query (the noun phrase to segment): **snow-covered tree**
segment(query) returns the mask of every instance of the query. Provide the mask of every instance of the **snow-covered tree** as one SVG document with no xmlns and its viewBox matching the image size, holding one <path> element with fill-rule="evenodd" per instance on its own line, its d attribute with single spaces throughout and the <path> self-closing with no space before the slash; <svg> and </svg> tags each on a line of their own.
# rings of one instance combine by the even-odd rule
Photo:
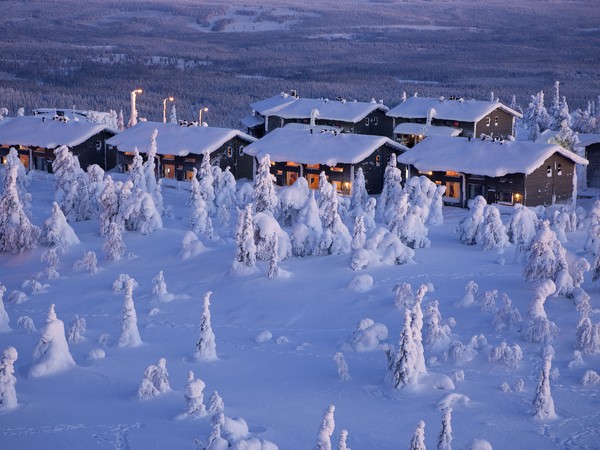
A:
<svg viewBox="0 0 600 450">
<path fill-rule="evenodd" d="M 350 265 L 353 270 L 360 270 L 366 268 L 369 262 L 369 252 L 365 249 L 366 239 L 366 229 L 364 223 L 363 214 L 356 216 L 354 223 L 353 237 L 351 243 L 351 261 Z"/>
<path fill-rule="evenodd" d="M 220 175 L 217 183 L 218 189 L 216 189 L 215 198 L 215 202 L 217 210 L 217 216 L 222 228 L 229 229 L 231 222 L 231 216 L 236 207 L 236 181 L 228 166 Z"/>
<path fill-rule="evenodd" d="M 151 196 L 157 211 L 162 215 L 164 210 L 163 205 L 163 200 L 160 182 L 157 182 L 156 165 L 155 160 L 158 149 L 156 139 L 159 131 L 156 128 L 151 135 L 149 148 L 147 154 L 147 159 L 143 166 L 143 169 L 145 177 L 146 192 Z"/>
<path fill-rule="evenodd" d="M 424 330 L 423 337 L 424 345 L 433 351 L 438 351 L 446 347 L 450 342 L 451 329 L 448 325 L 443 323 L 440 311 L 439 310 L 439 302 L 435 300 L 426 305 L 424 317 Z"/>
<path fill-rule="evenodd" d="M 4 191 L 0 199 L 0 253 L 5 253 L 9 252 L 14 254 L 31 250 L 37 247 L 41 232 L 39 228 L 31 223 L 25 212 L 17 191 L 17 166 L 12 166 L 6 176 L 6 181 Z"/>
<path fill-rule="evenodd" d="M 556 289 L 553 280 L 544 280 L 537 285 L 534 297 L 529 306 L 527 323 L 523 331 L 523 337 L 527 342 L 536 343 L 550 343 L 557 335 L 559 330 L 555 323 L 548 319 L 544 308 L 544 304 L 548 296 L 554 293 Z"/>
<path fill-rule="evenodd" d="M 388 211 L 395 202 L 396 197 L 401 190 L 402 174 L 400 170 L 397 166 L 397 158 L 395 154 L 391 154 L 384 173 L 384 181 L 382 191 L 377 202 L 377 214 L 380 219 L 385 219 L 388 215 Z"/>
<path fill-rule="evenodd" d="M 527 257 L 527 263 L 524 272 L 524 276 L 527 281 L 553 280 L 556 276 L 558 265 L 558 257 L 562 246 L 558 240 L 555 233 L 551 231 L 548 220 L 541 221 L 540 227 L 533 239 Z"/>
<path fill-rule="evenodd" d="M 457 306 L 464 307 L 468 307 L 474 303 L 477 296 L 479 290 L 479 286 L 474 280 L 470 280 L 465 286 L 465 294 L 457 304 Z"/>
<path fill-rule="evenodd" d="M 314 196 L 314 191 L 311 192 L 307 199 L 305 204 L 299 213 L 298 222 L 294 227 L 290 238 L 292 247 L 293 254 L 297 256 L 306 256 L 315 253 L 323 231 L 322 223 L 319 217 L 319 211 L 316 200 Z"/>
<path fill-rule="evenodd" d="M 413 249 L 429 247 L 430 241 L 427 237 L 428 233 L 428 229 L 425 225 L 422 216 L 419 212 L 419 207 L 414 205 L 408 208 L 408 211 L 401 225 L 397 228 L 396 233 L 401 241 L 404 244 Z"/>
<path fill-rule="evenodd" d="M 137 396 L 138 398 L 143 400 L 152 398 L 164 393 L 170 392 L 171 390 L 168 379 L 169 375 L 166 366 L 166 359 L 161 357 L 156 365 L 153 364 L 148 366 L 145 370 L 142 381 L 138 389 Z"/>
<path fill-rule="evenodd" d="M 198 172 L 198 180 L 200 187 L 200 192 L 205 202 L 207 211 L 210 216 L 214 216 L 216 211 L 215 198 L 215 178 L 214 178 L 210 160 L 210 152 L 207 150 L 202 153 L 202 159 L 199 171 Z"/>
<path fill-rule="evenodd" d="M 439 225 L 443 224 L 443 197 L 446 191 L 446 186 L 436 186 L 435 191 L 431 203 L 429 215 L 427 220 L 427 224 L 432 225 Z"/>
<path fill-rule="evenodd" d="M 84 340 L 84 336 L 86 328 L 86 323 L 85 318 L 74 315 L 70 323 L 67 340 L 70 343 L 76 344 Z"/>
<path fill-rule="evenodd" d="M 410 443 L 409 450 L 426 450 L 425 439 L 425 422 L 421 420 L 418 424 L 416 428 L 413 436 Z"/>
<path fill-rule="evenodd" d="M 75 262 L 74 267 L 76 269 L 82 269 L 86 270 L 90 273 L 93 274 L 97 273 L 98 268 L 97 267 L 97 257 L 94 251 L 85 252 L 83 257 Z"/>
<path fill-rule="evenodd" d="M 332 450 L 331 437 L 334 431 L 335 426 L 334 415 L 335 407 L 334 405 L 330 405 L 325 412 L 322 420 L 321 424 L 317 433 L 317 441 L 314 450 Z"/>
<path fill-rule="evenodd" d="M 416 352 L 415 372 L 418 375 L 427 373 L 425 362 L 422 333 L 423 323 L 423 314 L 421 304 L 424 297 L 428 290 L 427 285 L 421 285 L 417 291 L 414 304 L 411 313 L 411 325 Z"/>
<path fill-rule="evenodd" d="M 517 308 L 512 306 L 512 301 L 506 293 L 502 295 L 503 306 L 497 310 L 492 323 L 496 331 L 502 331 L 510 329 L 512 327 L 518 327 L 522 320 L 521 314 Z"/>
<path fill-rule="evenodd" d="M 451 418 L 452 408 L 448 406 L 443 409 L 442 414 L 442 427 L 438 436 L 437 450 L 451 450 L 452 434 Z"/>
<path fill-rule="evenodd" d="M 524 114 L 524 122 L 530 131 L 536 128 L 536 124 L 539 131 L 537 132 L 541 132 L 549 128 L 551 124 L 551 119 L 544 104 L 544 92 L 540 91 L 535 95 L 531 95 L 531 100 L 527 109 Z M 530 141 L 532 136 L 530 133 Z"/>
<path fill-rule="evenodd" d="M 338 446 L 338 450 L 351 450 L 347 445 L 347 441 L 348 431 L 344 429 L 340 433 L 339 443 Z"/>
<path fill-rule="evenodd" d="M 490 353 L 488 358 L 490 362 L 504 367 L 508 369 L 517 369 L 520 362 L 522 360 L 523 354 L 521 347 L 517 344 L 510 346 L 505 342 L 503 342 L 493 349 Z"/>
<path fill-rule="evenodd" d="M 152 281 L 152 293 L 155 295 L 160 296 L 168 293 L 167 290 L 167 285 L 165 281 L 163 271 L 161 270 L 158 275 L 153 278 Z"/>
<path fill-rule="evenodd" d="M 207 409 L 207 413 L 213 414 L 224 411 L 225 406 L 223 400 L 218 393 L 218 391 L 214 391 L 209 398 L 208 403 Z"/>
<path fill-rule="evenodd" d="M 569 126 L 567 119 L 563 119 L 559 125 L 557 134 L 548 142 L 557 144 L 564 148 L 573 152 L 575 151 L 575 148 L 579 142 L 579 138 L 577 132 L 574 132 Z"/>
<path fill-rule="evenodd" d="M 538 383 L 532 404 L 532 413 L 535 418 L 539 420 L 552 420 L 557 418 L 554 407 L 554 402 L 551 395 L 550 382 L 550 376 L 552 356 L 545 356 Z"/>
<path fill-rule="evenodd" d="M 338 377 L 341 381 L 347 381 L 351 378 L 348 372 L 348 366 L 344 357 L 343 353 L 337 352 L 333 358 L 337 365 Z"/>
<path fill-rule="evenodd" d="M 208 208 L 199 182 L 197 178 L 197 171 L 194 167 L 194 175 L 191 181 L 191 189 L 189 201 L 190 207 L 190 224 L 191 228 L 194 233 L 203 235 L 208 238 L 212 238 L 213 231 L 212 222 L 209 216 Z"/>
<path fill-rule="evenodd" d="M 123 307 L 122 309 L 121 330 L 120 336 L 118 342 L 118 347 L 136 347 L 142 345 L 142 342 L 137 325 L 137 316 L 133 299 L 134 279 L 130 278 L 125 281 L 125 293 Z"/>
<path fill-rule="evenodd" d="M 397 350 L 393 364 L 391 366 L 392 385 L 395 389 L 399 389 L 412 382 L 414 382 L 417 374 L 416 368 L 417 360 L 417 350 L 413 336 L 411 313 L 407 309 L 404 314 L 404 322 Z"/>
<path fill-rule="evenodd" d="M 178 124 L 177 115 L 176 105 L 174 104 L 172 104 L 169 119 L 169 123 L 174 124 Z"/>
<path fill-rule="evenodd" d="M 582 257 L 578 258 L 573 267 L 573 284 L 574 288 L 579 288 L 584 281 L 584 277 L 585 273 L 591 270 L 591 266 L 589 262 L 586 258 Z"/>
<path fill-rule="evenodd" d="M 107 176 L 104 181 L 104 187 L 99 199 L 101 207 L 100 219 L 100 235 L 104 237 L 108 234 L 111 222 L 115 222 L 121 225 L 124 225 L 124 219 L 120 214 L 120 208 L 119 195 L 117 191 L 118 185 L 114 183 L 111 177 Z"/>
<path fill-rule="evenodd" d="M 460 240 L 465 244 L 470 245 L 474 245 L 479 242 L 480 230 L 484 220 L 484 209 L 487 204 L 486 200 L 481 196 L 476 196 L 473 200 L 467 215 L 461 219 L 456 230 Z"/>
<path fill-rule="evenodd" d="M 28 217 L 30 216 L 29 212 L 31 197 L 27 190 L 31 180 L 29 175 L 26 172 L 25 168 L 20 159 L 17 150 L 12 146 L 6 156 L 5 169 L 1 175 L 4 188 L 6 191 L 8 184 L 13 182 L 9 175 L 13 167 L 16 167 L 16 187 L 19 198 Z"/>
<path fill-rule="evenodd" d="M 269 240 L 269 264 L 267 276 L 270 279 L 276 278 L 280 270 L 278 265 L 279 261 L 278 238 L 276 234 L 274 233 Z"/>
<path fill-rule="evenodd" d="M 235 239 L 236 239 L 236 250 L 233 265 L 233 270 L 254 268 L 256 264 L 256 246 L 254 240 L 254 228 L 252 214 L 252 204 L 248 204 L 244 210 L 240 210 L 238 214 L 238 220 Z"/>
<path fill-rule="evenodd" d="M 498 294 L 498 290 L 493 289 L 484 292 L 483 294 L 479 296 L 478 301 L 481 308 L 481 312 L 491 313 L 495 313 L 497 309 L 496 300 Z"/>
<path fill-rule="evenodd" d="M 522 260 L 526 255 L 530 248 L 532 240 L 535 237 L 538 220 L 537 216 L 534 211 L 519 203 L 516 203 L 513 207 L 513 212 L 511 216 L 511 219 L 507 227 L 507 232 L 510 242 L 514 244 L 516 248 L 515 259 L 518 261 Z"/>
<path fill-rule="evenodd" d="M 204 396 L 205 383 L 200 379 L 196 379 L 193 371 L 188 371 L 188 379 L 185 388 L 184 395 L 186 402 L 186 413 L 189 415 L 195 415 L 202 416 L 206 415 L 206 409 L 203 402 Z"/>
<path fill-rule="evenodd" d="M 42 231 L 44 240 L 52 247 L 55 247 L 59 253 L 64 253 L 69 246 L 80 243 L 80 242 L 72 227 L 68 223 L 58 203 L 53 202 L 52 207 L 52 214 L 44 223 L 43 231 Z"/>
<path fill-rule="evenodd" d="M 500 217 L 500 213 L 497 207 L 493 205 L 486 205 L 484 209 L 484 220 L 481 227 L 481 243 L 485 251 L 491 251 L 502 252 L 503 250 L 509 243 L 508 235 Z"/>
<path fill-rule="evenodd" d="M 338 210 L 338 198 L 334 188 L 327 180 L 323 172 L 321 172 L 319 187 L 320 196 L 319 201 L 319 214 L 321 219 L 323 230 L 318 246 L 317 253 L 321 255 L 347 253 L 350 249 L 351 239 L 349 231 L 343 222 Z"/>
<path fill-rule="evenodd" d="M 212 329 L 211 322 L 211 316 L 209 307 L 210 305 L 210 298 L 213 292 L 209 291 L 205 293 L 203 301 L 203 308 L 199 330 L 199 337 L 196 346 L 195 358 L 200 361 L 213 361 L 217 359 L 215 336 Z"/>
<path fill-rule="evenodd" d="M 103 247 L 103 249 L 106 255 L 106 259 L 109 261 L 118 261 L 122 258 L 125 253 L 126 248 L 124 243 L 123 238 L 121 233 L 122 227 L 115 222 L 111 222 Z"/>
<path fill-rule="evenodd" d="M 350 207 L 351 211 L 351 215 L 355 218 L 363 214 L 366 207 L 369 196 L 366 189 L 366 183 L 362 167 L 359 167 L 356 172 L 352 186 L 352 194 Z"/>
<path fill-rule="evenodd" d="M 394 286 L 395 298 L 394 305 L 398 310 L 403 310 L 411 308 L 414 303 L 414 295 L 412 287 L 409 283 L 401 283 Z"/>
<path fill-rule="evenodd" d="M 75 362 L 71 356 L 65 334 L 64 323 L 57 318 L 53 304 L 51 304 L 46 320 L 45 324 L 40 330 L 40 339 L 34 350 L 33 357 L 33 365 L 28 373 L 31 378 L 35 378 L 60 372 L 75 366 Z"/>
<path fill-rule="evenodd" d="M 0 333 L 7 333 L 12 331 L 10 325 L 10 320 L 7 312 L 4 306 L 3 297 L 6 291 L 6 287 L 0 284 Z"/>
<path fill-rule="evenodd" d="M 146 176 L 144 168 L 144 161 L 136 146 L 134 149 L 134 155 L 132 159 L 132 162 L 129 168 L 129 177 L 135 189 L 139 189 L 143 192 L 148 192 L 146 184 Z"/>
<path fill-rule="evenodd" d="M 0 411 L 6 411 L 15 408 L 17 404 L 16 386 L 17 380 L 14 374 L 15 371 L 14 364 L 18 357 L 18 352 L 14 347 L 10 346 L 3 350 L 0 360 Z"/>
<path fill-rule="evenodd" d="M 271 163 L 270 156 L 267 154 L 260 159 L 259 166 L 255 178 L 253 190 L 253 199 L 255 212 L 267 212 L 273 215 L 278 204 L 278 199 L 276 194 L 274 185 L 275 181 L 275 177 L 270 173 Z"/>
</svg>

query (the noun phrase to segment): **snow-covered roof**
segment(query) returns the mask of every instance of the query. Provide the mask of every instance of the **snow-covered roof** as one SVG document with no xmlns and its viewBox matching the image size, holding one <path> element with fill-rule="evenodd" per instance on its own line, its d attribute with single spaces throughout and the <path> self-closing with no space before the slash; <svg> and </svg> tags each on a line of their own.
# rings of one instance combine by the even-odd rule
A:
<svg viewBox="0 0 600 450">
<path fill-rule="evenodd" d="M 272 161 L 290 161 L 307 164 L 319 164 L 334 166 L 340 163 L 356 164 L 365 159 L 381 146 L 386 145 L 401 152 L 408 150 L 405 146 L 397 143 L 386 137 L 369 135 L 350 134 L 329 132 L 314 133 L 301 129 L 284 127 L 276 129 L 259 140 L 245 147 L 244 152 L 259 158 L 269 153 Z"/>
<path fill-rule="evenodd" d="M 283 94 L 251 104 L 252 108 L 263 116 L 275 116 L 287 119 L 309 119 L 315 110 L 317 119 L 355 123 L 363 119 L 372 112 L 376 110 L 380 110 L 384 112 L 388 112 L 389 108 L 382 104 L 375 101 L 368 102 L 322 99 L 314 99 L 293 97 Z"/>
<path fill-rule="evenodd" d="M 321 130 L 328 131 L 333 131 L 342 132 L 344 128 L 339 127 L 324 125 L 314 125 L 299 123 L 288 123 L 283 127 L 290 129 L 298 129 L 310 132 L 311 128 L 315 132 L 321 133 Z"/>
<path fill-rule="evenodd" d="M 410 118 L 427 118 L 429 112 L 432 107 L 435 111 L 433 117 L 437 119 L 467 122 L 474 122 L 478 121 L 498 108 L 516 117 L 523 117 L 520 113 L 499 102 L 472 100 L 449 100 L 441 98 L 409 97 L 407 100 L 393 108 L 386 114 L 391 117 Z"/>
<path fill-rule="evenodd" d="M 398 125 L 394 130 L 394 134 L 412 135 L 435 136 L 433 135 L 444 136 L 458 136 L 462 132 L 462 128 L 457 128 L 442 126 L 428 126 L 424 124 L 406 122 Z"/>
<path fill-rule="evenodd" d="M 0 145 L 9 146 L 18 145 L 39 147 L 52 149 L 62 145 L 72 147 L 81 144 L 93 136 L 105 130 L 117 134 L 119 131 L 104 124 L 79 121 L 64 122 L 56 120 L 45 120 L 41 117 L 29 116 L 19 116 L 7 121 L 0 122 Z"/>
<path fill-rule="evenodd" d="M 579 133 L 578 135 L 579 139 L 579 143 L 575 146 L 578 147 L 586 147 L 590 145 L 600 143 L 600 134 L 589 134 Z"/>
<path fill-rule="evenodd" d="M 264 119 L 262 116 L 258 115 L 250 115 L 245 117 L 241 120 L 242 124 L 248 128 L 253 128 L 260 125 L 264 124 Z"/>
<path fill-rule="evenodd" d="M 140 153 L 147 153 L 149 149 L 150 139 L 154 130 L 158 129 L 157 142 L 157 154 L 170 154 L 180 156 L 185 156 L 189 154 L 201 154 L 205 151 L 213 152 L 230 140 L 237 137 L 247 142 L 255 142 L 255 138 L 235 129 L 212 127 L 186 126 L 180 126 L 176 124 L 152 122 L 138 122 L 138 124 L 109 139 L 107 143 L 115 147 L 121 152 L 132 152 L 137 148 Z"/>
<path fill-rule="evenodd" d="M 111 117 L 111 113 L 107 112 L 94 111 L 90 110 L 77 110 L 70 108 L 37 108 L 32 111 L 34 116 L 45 117 L 50 119 L 56 115 L 66 117 L 70 120 L 79 120 L 86 121 L 89 117 L 93 116 L 102 120 L 107 120 Z"/>
<path fill-rule="evenodd" d="M 556 144 L 542 143 L 537 143 L 529 141 L 498 141 L 473 139 L 469 141 L 467 138 L 453 137 L 431 136 L 398 157 L 398 162 L 415 166 L 419 171 L 451 171 L 493 177 L 503 176 L 507 174 L 520 173 L 530 174 L 536 169 L 550 156 L 556 152 L 576 163 L 587 165 L 588 161 Z"/>
</svg>

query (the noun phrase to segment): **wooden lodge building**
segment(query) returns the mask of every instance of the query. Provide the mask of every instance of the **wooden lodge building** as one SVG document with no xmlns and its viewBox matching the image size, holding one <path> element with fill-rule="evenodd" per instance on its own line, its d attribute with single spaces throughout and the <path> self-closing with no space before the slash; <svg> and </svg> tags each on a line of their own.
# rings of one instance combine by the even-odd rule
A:
<svg viewBox="0 0 600 450">
<path fill-rule="evenodd" d="M 214 127 L 188 126 L 168 123 L 146 122 L 141 122 L 108 140 L 109 146 L 117 150 L 117 164 L 120 172 L 128 172 L 136 150 L 145 158 L 150 146 L 150 141 L 154 130 L 158 130 L 157 139 L 158 178 L 172 178 L 180 181 L 192 179 L 194 168 L 199 169 L 201 164 L 204 151 L 209 150 L 211 157 L 211 164 L 218 164 L 223 170 L 229 166 L 232 173 L 236 179 L 244 178 L 253 179 L 253 158 L 244 153 L 244 147 L 257 140 L 238 130 Z"/>
<path fill-rule="evenodd" d="M 96 164 L 106 170 L 116 166 L 116 153 L 107 149 L 106 141 L 119 131 L 104 124 L 81 121 L 70 121 L 58 118 L 50 119 L 43 117 L 21 116 L 3 120 L 0 124 L 0 155 L 3 165 L 11 147 L 17 150 L 20 159 L 27 170 L 35 169 L 52 173 L 52 163 L 55 159 L 54 149 L 63 145 L 67 146 L 72 153 L 78 157 L 81 167 L 85 170 L 89 165 Z"/>
<path fill-rule="evenodd" d="M 393 119 L 393 129 L 394 137 L 397 141 L 410 148 L 428 136 L 458 136 L 479 138 L 483 134 L 495 137 L 502 138 L 515 135 L 515 119 L 523 116 L 519 113 L 499 102 L 472 100 L 417 97 L 411 97 L 387 112 L 387 116 Z"/>
<path fill-rule="evenodd" d="M 586 175 L 587 183 L 587 187 L 600 188 L 600 134 L 580 134 L 580 141 L 576 147 L 583 149 L 582 153 L 589 162 Z"/>
<path fill-rule="evenodd" d="M 285 93 L 250 104 L 254 114 L 243 118 L 242 122 L 247 129 L 249 134 L 259 138 L 277 128 L 282 127 L 290 123 L 294 123 L 330 126 L 339 128 L 345 133 L 376 135 L 392 137 L 392 118 L 385 115 L 389 110 L 383 103 L 373 100 L 369 102 L 348 101 L 341 98 L 335 100 L 300 98 L 294 90 L 289 94 Z"/>
<path fill-rule="evenodd" d="M 306 177 L 310 188 L 318 189 L 319 174 L 324 171 L 330 183 L 334 185 L 339 193 L 346 195 L 351 194 L 356 169 L 361 166 L 365 175 L 367 193 L 372 195 L 379 194 L 383 187 L 384 172 L 391 153 L 398 154 L 409 149 L 386 137 L 345 133 L 341 133 L 336 129 L 309 125 L 289 124 L 282 128 L 278 128 L 244 149 L 246 153 L 259 159 L 268 154 L 272 163 L 271 172 L 275 175 L 277 185 L 284 186 L 293 184 L 300 177 Z"/>
<path fill-rule="evenodd" d="M 575 192 L 575 164 L 587 165 L 588 161 L 556 144 L 521 141 L 500 140 L 431 136 L 398 157 L 398 162 L 409 166 L 410 175 L 425 175 L 437 184 L 446 185 L 446 193 L 444 199 L 446 203 L 466 207 L 469 200 L 481 195 L 490 203 L 498 203 L 510 205 L 521 203 L 527 206 L 550 205 L 557 203 L 571 203 Z"/>
</svg>

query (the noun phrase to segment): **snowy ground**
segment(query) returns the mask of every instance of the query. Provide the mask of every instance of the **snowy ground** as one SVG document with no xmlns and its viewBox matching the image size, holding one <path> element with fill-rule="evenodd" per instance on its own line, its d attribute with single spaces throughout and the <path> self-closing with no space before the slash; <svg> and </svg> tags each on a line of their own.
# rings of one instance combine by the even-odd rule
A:
<svg viewBox="0 0 600 450">
<path fill-rule="evenodd" d="M 491 325 L 492 314 L 480 312 L 479 306 L 463 309 L 454 305 L 463 296 L 466 283 L 475 279 L 481 292 L 493 289 L 508 294 L 525 318 L 534 289 L 522 279 L 522 265 L 513 263 L 513 248 L 506 250 L 503 265 L 497 255 L 459 242 L 453 231 L 466 210 L 444 208 L 444 225 L 430 228 L 431 248 L 417 250 L 414 265 L 371 267 L 361 272 L 373 276 L 373 287 L 359 294 L 347 286 L 357 274 L 349 268 L 349 255 L 291 258 L 280 263 L 291 276 L 268 280 L 263 262 L 259 274 L 235 277 L 228 275 L 234 252 L 233 241 L 205 242 L 207 251 L 184 261 L 179 254 L 186 223 L 188 184 L 163 187 L 164 202 L 173 206 L 176 219 L 165 219 L 165 227 L 149 236 L 127 231 L 123 240 L 135 257 L 110 264 L 104 258 L 97 220 L 72 224 L 82 243 L 62 257 L 61 278 L 48 281 L 44 291 L 30 294 L 27 301 L 18 305 L 7 301 L 9 294 L 46 267 L 39 259 L 44 247 L 22 255 L 0 255 L 0 281 L 8 288 L 4 298 L 13 331 L 0 335 L 0 350 L 12 344 L 20 352 L 16 365 L 18 408 L 0 415 L 0 449 L 63 448 L 139 449 L 194 448 L 193 440 L 206 438 L 211 431 L 210 416 L 198 419 L 178 419 L 185 407 L 183 393 L 189 369 L 206 383 L 205 400 L 216 389 L 223 398 L 227 417 L 244 417 L 254 436 L 270 440 L 283 449 L 312 449 L 326 407 L 335 404 L 335 441 L 343 428 L 349 431 L 348 446 L 355 450 L 407 448 L 418 421 L 424 419 L 427 447 L 435 448 L 441 421 L 440 402 L 453 400 L 453 448 L 465 448 L 474 437 L 488 440 L 495 449 L 599 448 L 600 394 L 598 386 L 583 386 L 581 380 L 586 369 L 600 370 L 600 358 L 585 356 L 586 366 L 572 369 L 566 367 L 573 358 L 575 327 L 579 318 L 572 300 L 552 297 L 545 304 L 548 315 L 560 328 L 553 365 L 561 373 L 551 384 L 558 420 L 544 423 L 532 419 L 531 404 L 542 361 L 541 345 L 524 343 L 517 331 L 496 332 Z M 455 390 L 432 389 L 430 382 L 395 392 L 384 383 L 386 361 L 382 350 L 359 353 L 344 351 L 351 379 L 339 381 L 333 357 L 361 319 L 368 317 L 387 326 L 390 336 L 382 342 L 397 345 L 403 317 L 394 306 L 394 285 L 405 282 L 414 286 L 429 282 L 436 289 L 426 295 L 424 304 L 437 298 L 443 319 L 456 318 L 452 336 L 466 344 L 474 335 L 484 333 L 489 345 L 471 361 L 456 365 L 444 362 L 440 355 L 425 351 L 431 377 L 464 371 L 464 381 L 457 381 Z M 78 367 L 60 374 L 33 379 L 27 377 L 39 332 L 27 333 L 16 324 L 19 317 L 29 315 L 38 329 L 43 326 L 50 303 L 67 326 L 76 313 L 87 320 L 86 341 L 69 346 Z M 143 347 L 122 349 L 117 346 L 124 292 L 112 292 L 112 283 L 120 273 L 127 273 L 140 283 L 134 295 Z M 219 360 L 208 364 L 193 361 L 204 292 L 213 290 L 211 310 Z M 150 400 L 137 400 L 136 393 L 146 367 L 166 357 L 172 392 Z M 33 194 L 33 222 L 39 226 L 50 215 L 54 178 L 37 173 L 29 191 Z M 523 347 L 524 358 L 516 371 L 495 367 L 488 362 L 489 350 L 503 341 Z M 152 279 L 163 269 L 169 292 L 179 297 L 168 303 L 158 301 L 151 293 Z M 84 250 L 97 252 L 100 270 L 94 275 L 72 269 L 74 261 L 82 257 Z M 593 310 L 600 308 L 600 289 L 588 272 L 583 288 L 589 293 Z M 568 250 L 581 255 L 586 231 L 568 233 Z M 499 386 L 505 381 L 512 387 L 519 377 L 526 383 L 523 392 L 503 392 Z M 272 333 L 272 341 L 256 343 L 255 336 L 266 329 Z M 107 357 L 90 362 L 88 353 L 102 347 Z M 97 341 L 108 333 L 113 339 L 104 345 Z M 290 342 L 276 343 L 283 335 Z M 592 199 L 583 204 L 589 210 Z"/>
</svg>

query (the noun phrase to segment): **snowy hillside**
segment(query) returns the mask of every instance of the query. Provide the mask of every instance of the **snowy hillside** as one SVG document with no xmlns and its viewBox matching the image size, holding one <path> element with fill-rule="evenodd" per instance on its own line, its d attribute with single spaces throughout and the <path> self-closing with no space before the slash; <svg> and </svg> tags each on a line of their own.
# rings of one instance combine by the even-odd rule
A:
<svg viewBox="0 0 600 450">
<path fill-rule="evenodd" d="M 39 260 L 49 244 L 21 254 L 0 253 L 0 282 L 7 288 L 3 298 L 11 329 L 0 334 L 0 350 L 15 347 L 16 407 L 0 401 L 0 447 L 14 449 L 167 449 L 202 448 L 213 430 L 213 413 L 202 415 L 201 393 L 205 409 L 219 409 L 209 399 L 215 390 L 223 400 L 226 418 L 242 417 L 248 425 L 221 418 L 221 436 L 233 442 L 238 438 L 268 440 L 282 449 L 310 449 L 329 432 L 328 406 L 335 405 L 332 441 L 336 449 L 341 430 L 348 430 L 347 447 L 355 450 L 408 448 L 420 420 L 425 422 L 425 444 L 436 449 L 445 407 L 452 406 L 452 448 L 484 448 L 483 439 L 496 449 L 597 448 L 600 437 L 600 384 L 582 384 L 586 370 L 600 371 L 600 356 L 587 354 L 573 363 L 579 313 L 572 298 L 550 295 L 541 308 L 560 330 L 552 343 L 554 354 L 548 374 L 556 418 L 534 418 L 532 405 L 549 347 L 525 340 L 530 305 L 540 292 L 523 277 L 524 262 L 514 262 L 515 245 L 507 247 L 503 254 L 462 243 L 454 230 L 469 211 L 443 207 L 443 225 L 427 225 L 429 246 L 415 244 L 413 262 L 397 265 L 371 260 L 365 269 L 352 271 L 350 251 L 324 256 L 287 257 L 279 262 L 279 275 L 268 279 L 269 260 L 261 260 L 245 275 L 231 269 L 236 253 L 233 215 L 229 229 L 219 224 L 217 211 L 211 214 L 215 239 L 207 239 L 205 226 L 198 229 L 199 242 L 188 243 L 184 254 L 182 240 L 189 242 L 190 182 L 164 184 L 162 191 L 165 214 L 155 232 L 123 231 L 124 256 L 115 262 L 107 261 L 98 219 L 70 223 L 80 243 L 72 235 L 55 279 L 47 276 L 48 263 Z M 410 309 L 415 301 L 403 283 L 410 283 L 414 295 L 423 284 L 425 373 L 400 388 L 393 388 L 384 349 L 391 345 L 397 349 L 405 320 L 403 300 Z M 41 228 L 53 211 L 55 176 L 32 171 L 31 222 Z M 564 234 L 569 263 L 582 256 L 595 261 L 584 250 L 590 218 L 582 228 Z M 590 295 L 591 322 L 598 322 L 600 288 L 588 271 L 581 287 Z M 505 293 L 522 315 L 522 322 L 500 321 L 492 310 L 502 308 Z M 58 353 L 64 371 L 39 370 L 44 346 Z M 58 320 L 63 321 L 73 362 L 65 359 L 57 320 L 46 321 L 52 303 Z M 292 235 L 292 226 L 282 223 L 280 229 L 263 217 L 262 230 L 278 231 L 280 253 L 284 235 Z M 97 273 L 90 273 L 92 260 L 80 261 L 88 251 L 97 255 Z M 134 305 L 140 342 L 129 333 L 133 326 L 131 299 Z M 474 280 L 479 293 L 465 297 L 465 286 Z M 207 328 L 205 297 L 210 290 L 210 327 Z M 167 368 L 169 384 L 152 385 Z M 513 209 L 506 207 L 499 218 L 507 225 Z M 217 359 L 211 358 L 210 328 L 214 334 Z M 121 274 L 127 274 L 137 282 L 116 283 Z M 3 357 L 5 371 L 15 356 L 9 352 Z M 110 174 L 117 181 L 128 181 L 128 174 Z M 442 322 L 436 323 L 434 299 L 438 304 Z M 338 352 L 342 353 L 350 379 L 344 380 L 344 367 Z M 188 383 L 190 370 L 202 383 Z M 593 199 L 582 201 L 589 215 Z M 344 221 L 352 234 L 353 219 Z M 203 353 L 197 346 L 200 336 L 204 342 Z M 375 233 L 367 226 L 367 238 Z"/>
</svg>

